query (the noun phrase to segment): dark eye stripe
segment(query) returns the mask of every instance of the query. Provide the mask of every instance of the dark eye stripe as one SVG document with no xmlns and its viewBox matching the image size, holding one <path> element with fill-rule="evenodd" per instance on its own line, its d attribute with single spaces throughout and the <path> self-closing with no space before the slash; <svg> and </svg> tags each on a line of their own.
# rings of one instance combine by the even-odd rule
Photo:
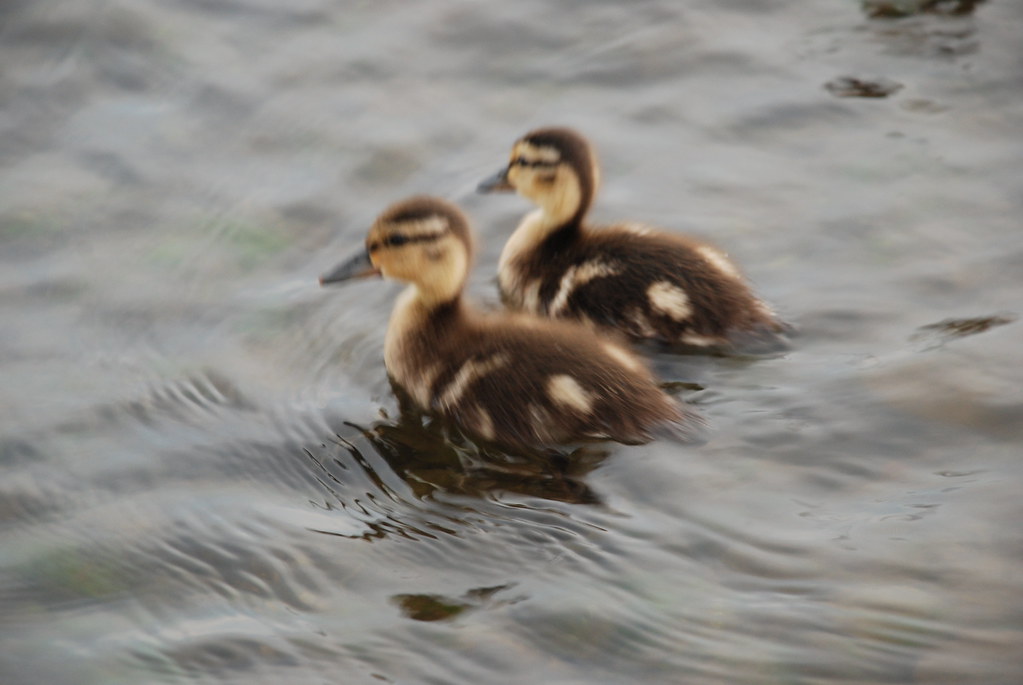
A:
<svg viewBox="0 0 1023 685">
<path fill-rule="evenodd" d="M 512 161 L 512 165 L 527 167 L 544 167 L 551 168 L 556 166 L 560 162 L 540 160 L 529 160 L 525 157 L 519 156 Z"/>
<path fill-rule="evenodd" d="M 381 240 L 372 242 L 368 247 L 369 252 L 373 252 L 382 247 L 399 247 L 414 243 L 427 242 L 431 242 L 439 239 L 448 233 L 444 232 L 427 233 L 409 236 L 404 234 L 398 233 L 387 236 Z"/>
</svg>

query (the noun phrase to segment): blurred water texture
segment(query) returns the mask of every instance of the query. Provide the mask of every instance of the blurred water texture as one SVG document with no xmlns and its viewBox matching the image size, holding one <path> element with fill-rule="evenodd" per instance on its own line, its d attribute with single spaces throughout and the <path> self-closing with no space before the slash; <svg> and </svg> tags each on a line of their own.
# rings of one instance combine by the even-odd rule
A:
<svg viewBox="0 0 1023 685">
<path fill-rule="evenodd" d="M 0 8 L 0 601 L 0 681 L 6 684 L 227 683 L 1017 683 L 1023 681 L 1023 508 L 1020 497 L 1023 384 L 1018 316 L 1023 288 L 1023 56 L 1019 2 L 899 4 L 895 19 L 872 3 L 730 2 L 340 2 L 333 0 L 14 0 Z M 708 237 L 737 257 L 764 296 L 802 331 L 790 354 L 762 359 L 651 356 L 657 371 L 711 420 L 707 444 L 596 445 L 552 461 L 487 453 L 435 426 L 400 418 L 382 366 L 382 341 L 396 286 L 366 283 L 324 293 L 315 276 L 358 245 L 376 212 L 407 193 L 434 192 L 466 207 L 484 242 L 469 289 L 476 299 L 493 305 L 496 255 L 526 205 L 520 198 L 476 197 L 475 183 L 503 163 L 511 142 L 530 127 L 575 125 L 599 145 L 605 180 L 595 219 L 636 219 Z"/>
</svg>

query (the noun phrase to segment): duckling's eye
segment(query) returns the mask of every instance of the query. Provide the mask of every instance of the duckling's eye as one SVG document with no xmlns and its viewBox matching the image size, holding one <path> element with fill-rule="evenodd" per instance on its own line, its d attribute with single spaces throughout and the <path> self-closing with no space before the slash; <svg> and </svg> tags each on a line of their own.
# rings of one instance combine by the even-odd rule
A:
<svg viewBox="0 0 1023 685">
<path fill-rule="evenodd" d="M 525 157 L 519 156 L 512 161 L 512 165 L 525 166 L 529 166 L 529 161 Z"/>
<path fill-rule="evenodd" d="M 396 234 L 386 238 L 384 241 L 384 245 L 394 247 L 401 246 L 409 242 L 410 239 L 406 236 L 401 234 Z"/>
</svg>

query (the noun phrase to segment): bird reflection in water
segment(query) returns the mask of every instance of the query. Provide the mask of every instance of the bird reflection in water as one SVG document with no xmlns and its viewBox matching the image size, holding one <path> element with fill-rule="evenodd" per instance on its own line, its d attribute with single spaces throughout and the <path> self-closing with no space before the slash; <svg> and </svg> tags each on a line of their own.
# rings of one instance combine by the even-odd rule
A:
<svg viewBox="0 0 1023 685">
<path fill-rule="evenodd" d="M 584 481 L 587 475 L 601 465 L 611 452 L 601 443 L 560 447 L 509 450 L 469 439 L 456 426 L 418 411 L 398 387 L 393 388 L 399 400 L 399 414 L 396 420 L 386 416 L 366 427 L 349 422 L 316 452 L 305 450 L 319 471 L 317 478 L 331 495 L 323 504 L 326 509 L 344 509 L 357 517 L 367 529 L 356 534 L 324 530 L 316 531 L 332 535 L 371 539 L 397 534 L 408 537 L 434 537 L 438 534 L 458 534 L 450 525 L 460 526 L 466 509 L 463 501 L 455 508 L 448 506 L 453 499 L 469 498 L 497 502 L 524 497 L 573 504 L 601 505 L 601 497 Z"/>
<path fill-rule="evenodd" d="M 610 454 L 598 446 L 579 446 L 569 450 L 545 449 L 521 450 L 511 453 L 492 446 L 475 444 L 455 429 L 432 420 L 425 424 L 410 422 L 405 414 L 403 420 L 396 423 L 381 421 L 362 431 L 363 435 L 396 473 L 404 479 L 419 498 L 432 497 L 437 489 L 449 493 L 481 498 L 498 499 L 504 492 L 575 504 L 599 504 L 600 498 L 582 479 Z"/>
</svg>

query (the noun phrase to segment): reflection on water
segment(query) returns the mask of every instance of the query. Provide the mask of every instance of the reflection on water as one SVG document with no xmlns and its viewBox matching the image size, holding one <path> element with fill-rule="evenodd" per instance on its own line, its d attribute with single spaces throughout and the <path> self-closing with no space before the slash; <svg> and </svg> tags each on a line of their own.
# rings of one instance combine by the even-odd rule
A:
<svg viewBox="0 0 1023 685">
<path fill-rule="evenodd" d="M 930 13 L 948 16 L 971 14 L 983 0 L 863 0 L 863 8 L 868 16 L 874 18 L 902 18 L 924 13 Z"/>
<path fill-rule="evenodd" d="M 325 682 L 1016 683 L 1023 677 L 1019 446 L 1023 437 L 1023 372 L 1019 360 L 1023 195 L 1019 191 L 1023 98 L 1016 3 L 609 3 L 337 3 L 336 1 L 7 2 L 0 14 L 0 365 L 0 682 L 13 683 Z M 643 348 L 660 377 L 710 419 L 703 444 L 591 445 L 515 455 L 472 443 L 446 425 L 400 408 L 382 367 L 382 343 L 394 291 L 386 286 L 322 293 L 314 277 L 358 243 L 381 206 L 414 192 L 438 193 L 466 207 L 484 243 L 468 290 L 489 306 L 496 302 L 493 273 L 502 242 L 528 206 L 521 198 L 477 199 L 472 190 L 522 131 L 547 123 L 575 125 L 599 145 L 607 177 L 595 219 L 630 217 L 707 237 L 728 250 L 801 333 L 783 355 L 751 357 L 682 355 Z"/>
<path fill-rule="evenodd" d="M 466 524 L 460 515 L 452 515 L 442 503 L 452 496 L 498 500 L 509 494 L 576 504 L 598 504 L 597 496 L 582 479 L 608 456 L 606 452 L 583 447 L 570 453 L 516 454 L 491 453 L 461 438 L 453 442 L 450 434 L 434 425 L 422 425 L 418 418 L 395 424 L 379 421 L 371 429 L 361 429 L 350 439 L 337 435 L 315 449 L 304 449 L 319 472 L 316 477 L 326 494 L 320 506 L 326 511 L 344 510 L 345 531 L 316 530 L 323 533 L 364 540 L 396 535 L 411 539 L 434 538 L 438 535 L 458 535 L 457 527 Z M 363 522 L 365 529 L 354 533 L 349 528 L 354 521 Z"/>
</svg>

